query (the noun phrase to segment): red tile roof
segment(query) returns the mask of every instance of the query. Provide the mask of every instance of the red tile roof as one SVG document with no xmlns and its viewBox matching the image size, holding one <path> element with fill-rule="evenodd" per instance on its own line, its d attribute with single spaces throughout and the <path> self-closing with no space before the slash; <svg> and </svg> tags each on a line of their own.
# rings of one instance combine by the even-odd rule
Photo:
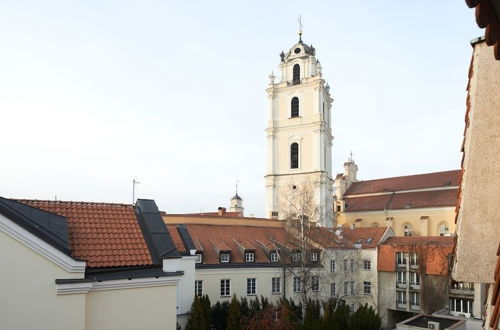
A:
<svg viewBox="0 0 500 330">
<path fill-rule="evenodd" d="M 452 170 L 450 171 L 413 175 L 379 179 L 355 182 L 351 186 L 344 195 L 365 194 L 383 192 L 388 192 L 406 190 L 429 188 L 436 187 L 457 186 L 460 174 L 460 170 Z"/>
<path fill-rule="evenodd" d="M 387 230 L 387 227 L 364 227 L 360 228 L 356 228 L 352 229 L 348 228 L 342 228 L 342 236 L 353 244 L 361 244 L 361 248 L 375 248 L 381 241 L 384 235 Z M 372 241 L 368 243 L 367 240 L 371 237 Z"/>
<path fill-rule="evenodd" d="M 418 208 L 454 206 L 456 205 L 458 189 L 447 189 L 445 190 L 435 190 L 414 192 L 390 194 L 379 195 L 359 197 L 345 198 L 344 199 L 346 205 L 345 212 L 371 211 L 389 209 L 399 209 Z"/>
<path fill-rule="evenodd" d="M 454 246 L 456 241 L 456 236 L 394 236 L 388 238 L 382 245 L 445 245 Z"/>
<path fill-rule="evenodd" d="M 485 35 L 485 39 L 488 46 L 494 46 L 493 50 L 496 60 L 500 60 L 500 6 L 497 1 L 493 0 L 466 0 L 467 5 L 471 8 L 475 8 L 475 14 L 477 25 L 481 28 L 486 28 Z"/>
<path fill-rule="evenodd" d="M 69 237 L 72 256 L 77 259 L 86 261 L 88 267 L 109 267 L 130 266 L 149 265 L 153 263 L 132 205 L 120 204 L 83 202 L 31 200 L 16 200 L 21 203 L 66 217 L 68 222 Z"/>
</svg>

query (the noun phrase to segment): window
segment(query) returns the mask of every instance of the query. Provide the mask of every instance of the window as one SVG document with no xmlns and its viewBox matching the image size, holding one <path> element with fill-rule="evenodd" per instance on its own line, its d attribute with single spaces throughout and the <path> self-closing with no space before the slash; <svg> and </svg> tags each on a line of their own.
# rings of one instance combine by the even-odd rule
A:
<svg viewBox="0 0 500 330">
<path fill-rule="evenodd" d="M 398 271 L 397 274 L 397 283 L 404 284 L 406 284 L 406 271 Z"/>
<path fill-rule="evenodd" d="M 314 262 L 318 261 L 318 253 L 316 252 L 312 252 L 310 258 L 310 260 Z"/>
<path fill-rule="evenodd" d="M 247 295 L 255 295 L 256 293 L 256 278 L 247 278 Z"/>
<path fill-rule="evenodd" d="M 349 295 L 348 291 L 349 283 L 350 282 L 344 282 L 344 294 L 345 296 Z"/>
<path fill-rule="evenodd" d="M 364 260 L 363 263 L 363 269 L 366 270 L 370 270 L 371 268 L 371 261 L 369 260 Z"/>
<path fill-rule="evenodd" d="M 294 277 L 293 280 L 293 290 L 295 293 L 302 292 L 302 281 L 300 277 Z"/>
<path fill-rule="evenodd" d="M 278 252 L 271 252 L 270 256 L 271 262 L 277 262 L 279 261 L 279 257 Z"/>
<path fill-rule="evenodd" d="M 335 273 L 336 271 L 336 261 L 334 260 L 330 260 L 330 271 L 331 273 Z"/>
<path fill-rule="evenodd" d="M 402 304 L 406 304 L 406 292 L 404 291 L 397 291 L 397 303 Z"/>
<path fill-rule="evenodd" d="M 363 293 L 366 294 L 371 294 L 371 282 L 367 281 L 364 281 L 363 284 Z"/>
<path fill-rule="evenodd" d="M 472 311 L 473 301 L 471 300 L 455 298 L 451 298 L 453 299 L 450 299 L 450 311 L 455 315 L 457 315 L 461 313 L 464 314 L 468 314 L 474 312 Z"/>
<path fill-rule="evenodd" d="M 272 280 L 272 293 L 275 294 L 279 293 L 281 292 L 281 288 L 280 277 L 273 277 Z"/>
<path fill-rule="evenodd" d="M 202 263 L 202 255 L 200 254 L 195 254 L 195 263 Z"/>
<path fill-rule="evenodd" d="M 439 227 L 439 236 L 444 236 L 448 235 L 449 231 L 448 226 L 445 224 L 441 224 Z"/>
<path fill-rule="evenodd" d="M 408 225 L 404 225 L 404 236 L 412 236 L 412 229 L 411 225 L 407 224 Z"/>
<path fill-rule="evenodd" d="M 311 281 L 311 287 L 312 291 L 319 291 L 319 277 L 317 276 L 312 276 Z"/>
<path fill-rule="evenodd" d="M 348 269 L 347 264 L 348 260 L 346 259 L 344 259 L 343 262 L 343 271 L 346 272 L 347 272 Z"/>
<path fill-rule="evenodd" d="M 331 296 L 336 296 L 336 283 L 331 283 L 330 286 Z"/>
<path fill-rule="evenodd" d="M 400 265 L 406 265 L 406 260 L 405 256 L 403 252 L 397 252 L 396 254 L 397 264 Z"/>
<path fill-rule="evenodd" d="M 223 279 L 221 280 L 220 281 L 220 295 L 223 297 L 232 295 L 230 293 L 230 280 L 228 279 Z"/>
<path fill-rule="evenodd" d="M 293 85 L 300 84 L 300 68 L 299 64 L 295 64 L 293 67 Z"/>
<path fill-rule="evenodd" d="M 351 295 L 355 295 L 355 292 L 354 281 L 351 281 L 350 284 L 350 293 Z"/>
<path fill-rule="evenodd" d="M 203 294 L 203 281 L 201 280 L 196 280 L 195 283 L 195 295 L 198 296 L 202 296 Z"/>
<path fill-rule="evenodd" d="M 349 261 L 350 267 L 350 272 L 354 272 L 355 270 L 355 264 L 354 259 L 350 259 Z"/>
<path fill-rule="evenodd" d="M 299 101 L 298 97 L 293 97 L 291 101 L 291 117 L 298 117 L 299 115 Z"/>
<path fill-rule="evenodd" d="M 416 285 L 420 285 L 420 278 L 419 273 L 415 272 L 410 272 L 410 284 Z"/>
<path fill-rule="evenodd" d="M 418 261 L 417 254 L 418 253 L 412 252 L 409 254 L 410 260 L 410 265 L 418 265 Z"/>
<path fill-rule="evenodd" d="M 291 144 L 290 149 L 290 166 L 292 169 L 296 169 L 299 168 L 299 147 L 298 143 L 295 142 Z"/>
<path fill-rule="evenodd" d="M 419 293 L 417 292 L 411 292 L 410 295 L 410 304 L 414 306 L 418 306 L 420 305 L 419 301 L 420 301 Z"/>
<path fill-rule="evenodd" d="M 255 253 L 253 252 L 246 252 L 245 255 L 245 262 L 254 262 L 255 260 Z"/>
<path fill-rule="evenodd" d="M 230 254 L 228 253 L 221 253 L 220 256 L 220 262 L 223 263 L 229 263 L 230 259 Z"/>
<path fill-rule="evenodd" d="M 292 255 L 292 260 L 293 262 L 297 262 L 300 261 L 300 256 L 301 256 L 300 252 L 294 252 Z"/>
</svg>

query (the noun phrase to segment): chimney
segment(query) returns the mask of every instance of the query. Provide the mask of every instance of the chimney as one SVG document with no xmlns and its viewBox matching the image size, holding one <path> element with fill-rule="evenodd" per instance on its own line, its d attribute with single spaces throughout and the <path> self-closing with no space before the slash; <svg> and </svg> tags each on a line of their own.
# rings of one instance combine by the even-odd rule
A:
<svg viewBox="0 0 500 330">
<path fill-rule="evenodd" d="M 221 216 L 226 214 L 226 208 L 224 207 L 218 207 L 218 215 Z"/>
</svg>

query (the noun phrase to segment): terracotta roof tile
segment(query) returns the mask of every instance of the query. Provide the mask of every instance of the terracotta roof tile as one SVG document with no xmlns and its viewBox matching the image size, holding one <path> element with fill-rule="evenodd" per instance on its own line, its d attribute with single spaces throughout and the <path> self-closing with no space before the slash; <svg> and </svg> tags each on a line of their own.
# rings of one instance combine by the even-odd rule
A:
<svg viewBox="0 0 500 330">
<path fill-rule="evenodd" d="M 429 188 L 438 187 L 457 186 L 460 174 L 460 170 L 450 170 L 452 171 L 439 172 L 416 175 L 404 176 L 354 182 L 344 195 L 364 194 L 382 192 L 388 192 L 406 190 Z"/>
<path fill-rule="evenodd" d="M 447 245 L 454 246 L 456 241 L 456 236 L 394 236 L 388 238 L 382 245 Z"/>
<path fill-rule="evenodd" d="M 343 228 L 342 233 L 343 237 L 350 241 L 353 244 L 361 244 L 361 248 L 373 248 L 377 246 L 380 242 L 383 236 L 387 229 L 387 227 L 363 227 L 361 228 L 356 228 L 352 229 L 348 228 Z M 371 242 L 367 241 L 371 238 Z M 361 241 L 361 243 L 357 243 Z"/>
<path fill-rule="evenodd" d="M 88 267 L 111 267 L 128 266 L 151 265 L 152 261 L 149 250 L 144 239 L 132 205 L 121 204 L 101 203 L 33 200 L 16 200 L 21 203 L 66 217 L 68 222 L 69 236 L 72 256 L 77 259 L 86 261 Z"/>
<path fill-rule="evenodd" d="M 390 194 L 379 195 L 347 198 L 343 198 L 346 204 L 345 212 L 368 211 L 390 209 L 401 209 L 435 207 L 456 206 L 458 189 L 447 189 L 445 190 L 435 190 L 414 192 Z"/>
</svg>

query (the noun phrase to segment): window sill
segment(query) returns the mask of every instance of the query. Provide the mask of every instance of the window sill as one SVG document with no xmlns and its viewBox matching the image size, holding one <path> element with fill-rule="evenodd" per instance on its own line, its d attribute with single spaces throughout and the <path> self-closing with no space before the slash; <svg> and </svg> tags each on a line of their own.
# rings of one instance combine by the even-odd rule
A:
<svg viewBox="0 0 500 330">
<path fill-rule="evenodd" d="M 302 116 L 294 116 L 292 117 L 288 117 L 288 119 L 302 118 Z"/>
<path fill-rule="evenodd" d="M 221 295 L 220 298 L 231 298 L 231 295 Z"/>
<path fill-rule="evenodd" d="M 248 294 L 247 292 L 247 296 L 256 296 L 258 295 L 254 293 L 252 294 Z"/>
<path fill-rule="evenodd" d="M 281 295 L 281 292 L 273 292 L 272 295 Z"/>
</svg>

